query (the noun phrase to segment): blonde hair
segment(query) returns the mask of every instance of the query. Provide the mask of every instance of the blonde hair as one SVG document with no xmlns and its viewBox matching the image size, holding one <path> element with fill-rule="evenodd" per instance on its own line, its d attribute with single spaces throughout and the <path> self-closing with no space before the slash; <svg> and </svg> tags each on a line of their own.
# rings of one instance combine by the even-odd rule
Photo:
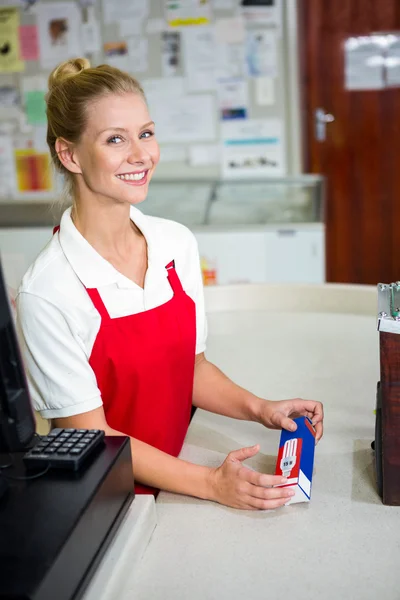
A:
<svg viewBox="0 0 400 600">
<path fill-rule="evenodd" d="M 88 104 L 106 95 L 113 94 L 135 93 L 141 95 L 145 99 L 144 93 L 138 81 L 129 74 L 111 66 L 104 64 L 92 68 L 89 61 L 85 58 L 76 58 L 64 62 L 57 66 L 51 73 L 48 80 L 48 86 L 49 90 L 46 96 L 48 125 L 47 130 L 47 140 L 54 167 L 64 175 L 67 188 L 65 192 L 70 194 L 73 189 L 73 176 L 63 165 L 59 159 L 55 146 L 56 140 L 61 138 L 73 143 L 78 143 L 86 127 Z"/>
</svg>

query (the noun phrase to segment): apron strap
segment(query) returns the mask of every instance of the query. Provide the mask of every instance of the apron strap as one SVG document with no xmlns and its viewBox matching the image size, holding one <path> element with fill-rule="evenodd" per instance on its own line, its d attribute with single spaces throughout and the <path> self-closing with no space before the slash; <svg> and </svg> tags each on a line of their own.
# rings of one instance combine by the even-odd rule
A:
<svg viewBox="0 0 400 600">
<path fill-rule="evenodd" d="M 173 260 L 165 266 L 169 283 L 170 284 L 174 294 L 181 293 L 184 291 L 181 282 L 175 269 L 175 261 Z"/>
<path fill-rule="evenodd" d="M 99 293 L 96 288 L 85 288 L 95 307 L 99 313 L 101 317 L 102 321 L 107 321 L 112 320 Z"/>
</svg>

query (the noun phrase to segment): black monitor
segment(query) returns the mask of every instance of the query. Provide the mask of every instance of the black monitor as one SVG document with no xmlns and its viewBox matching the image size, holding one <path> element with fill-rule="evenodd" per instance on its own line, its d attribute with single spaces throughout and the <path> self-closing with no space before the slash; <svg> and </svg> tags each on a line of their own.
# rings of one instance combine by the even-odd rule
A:
<svg viewBox="0 0 400 600">
<path fill-rule="evenodd" d="M 14 326 L 8 292 L 0 262 L 0 452 L 15 452 L 27 450 L 35 434 L 35 420 L 30 399 L 29 391 Z"/>
</svg>

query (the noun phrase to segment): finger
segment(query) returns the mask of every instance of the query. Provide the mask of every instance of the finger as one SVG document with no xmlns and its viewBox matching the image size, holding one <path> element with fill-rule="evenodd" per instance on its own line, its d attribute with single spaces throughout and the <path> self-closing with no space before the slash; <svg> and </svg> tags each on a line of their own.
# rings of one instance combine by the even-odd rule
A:
<svg viewBox="0 0 400 600">
<path fill-rule="evenodd" d="M 287 478 L 280 476 L 273 475 L 267 474 L 262 474 L 256 471 L 251 470 L 244 466 L 238 472 L 239 477 L 243 480 L 250 484 L 260 486 L 266 488 L 284 484 L 287 483 Z"/>
<path fill-rule="evenodd" d="M 237 450 L 233 451 L 228 454 L 227 459 L 232 462 L 241 462 L 255 455 L 259 452 L 260 447 L 257 443 L 257 445 L 250 447 L 241 448 Z"/>
<path fill-rule="evenodd" d="M 293 489 L 286 487 L 282 487 L 266 488 L 249 484 L 246 488 L 248 495 L 254 498 L 258 498 L 264 500 L 275 500 L 281 498 L 283 498 L 287 500 L 294 496 L 294 492 Z"/>
<path fill-rule="evenodd" d="M 280 427 L 283 429 L 290 431 L 296 431 L 297 429 L 297 425 L 291 418 L 283 416 L 282 414 L 282 418 L 280 420 Z"/>
<path fill-rule="evenodd" d="M 248 496 L 245 501 L 249 508 L 250 509 L 269 510 L 277 508 L 284 506 L 288 502 L 288 498 L 282 498 L 270 500 L 261 499 Z"/>
<path fill-rule="evenodd" d="M 314 426 L 315 425 L 323 420 L 324 414 L 323 410 L 323 406 L 321 402 L 311 401 L 303 401 L 303 405 L 305 410 L 312 414 L 311 418 Z"/>
<path fill-rule="evenodd" d="M 319 422 L 314 426 L 316 433 L 316 444 L 322 438 L 323 434 L 323 422 Z"/>
</svg>

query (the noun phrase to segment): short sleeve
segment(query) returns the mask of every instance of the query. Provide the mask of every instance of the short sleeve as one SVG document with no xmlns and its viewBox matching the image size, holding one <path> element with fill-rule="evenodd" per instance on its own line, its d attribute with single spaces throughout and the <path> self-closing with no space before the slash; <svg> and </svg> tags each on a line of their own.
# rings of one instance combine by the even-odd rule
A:
<svg viewBox="0 0 400 600">
<path fill-rule="evenodd" d="M 207 322 L 205 310 L 204 291 L 197 240 L 194 235 L 190 232 L 190 248 L 188 253 L 187 262 L 185 273 L 184 284 L 185 290 L 195 303 L 196 307 L 196 355 L 205 351 L 207 338 Z"/>
<path fill-rule="evenodd" d="M 39 411 L 42 417 L 49 419 L 80 414 L 102 406 L 101 394 L 97 386 L 95 375 L 89 363 L 85 350 L 74 325 L 57 307 L 40 297 L 22 291 L 17 297 L 17 330 L 25 365 L 31 395 L 35 410 Z"/>
</svg>

